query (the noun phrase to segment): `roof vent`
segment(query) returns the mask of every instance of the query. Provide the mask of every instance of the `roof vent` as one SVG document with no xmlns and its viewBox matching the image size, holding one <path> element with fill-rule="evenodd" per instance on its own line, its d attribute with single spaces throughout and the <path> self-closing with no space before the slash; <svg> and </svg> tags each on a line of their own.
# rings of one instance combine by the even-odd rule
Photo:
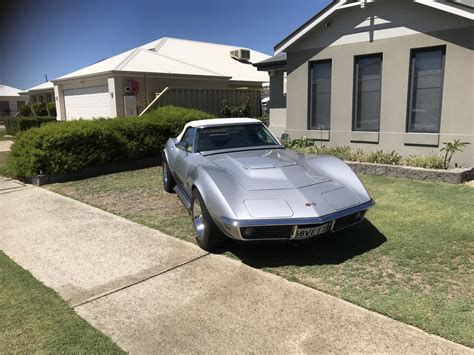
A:
<svg viewBox="0 0 474 355">
<path fill-rule="evenodd" d="M 250 50 L 244 49 L 236 49 L 238 50 L 233 50 L 230 52 L 230 56 L 235 59 L 241 61 L 249 61 L 250 59 Z"/>
</svg>

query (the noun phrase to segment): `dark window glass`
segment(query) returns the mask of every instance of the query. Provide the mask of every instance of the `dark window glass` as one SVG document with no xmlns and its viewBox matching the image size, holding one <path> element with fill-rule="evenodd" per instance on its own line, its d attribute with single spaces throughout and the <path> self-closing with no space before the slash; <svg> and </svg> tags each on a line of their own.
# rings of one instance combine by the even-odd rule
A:
<svg viewBox="0 0 474 355">
<path fill-rule="evenodd" d="M 196 152 L 229 149 L 253 147 L 264 146 L 272 146 L 279 145 L 279 142 L 274 138 L 263 124 L 258 123 L 256 124 L 246 124 L 219 126 L 210 127 L 206 128 L 202 128 L 197 131 L 196 144 Z"/>
<path fill-rule="evenodd" d="M 382 72 L 382 54 L 376 54 L 378 55 L 363 56 L 355 58 L 354 98 L 354 113 L 353 130 L 358 131 L 379 131 L 380 123 L 381 86 Z"/>
<path fill-rule="evenodd" d="M 193 151 L 193 147 L 195 139 L 196 132 L 196 128 L 192 127 L 191 127 L 187 129 L 181 140 L 181 142 L 185 143 L 186 145 L 186 151 L 191 152 Z"/>
<path fill-rule="evenodd" d="M 310 116 L 309 129 L 330 130 L 331 98 L 331 73 L 332 65 L 330 61 L 311 62 L 310 73 L 311 86 L 310 89 Z"/>
<path fill-rule="evenodd" d="M 408 130 L 410 132 L 439 132 L 441 111 L 445 49 L 438 47 L 437 48 L 421 49 L 412 51 L 411 60 L 410 83 L 409 89 Z"/>
</svg>

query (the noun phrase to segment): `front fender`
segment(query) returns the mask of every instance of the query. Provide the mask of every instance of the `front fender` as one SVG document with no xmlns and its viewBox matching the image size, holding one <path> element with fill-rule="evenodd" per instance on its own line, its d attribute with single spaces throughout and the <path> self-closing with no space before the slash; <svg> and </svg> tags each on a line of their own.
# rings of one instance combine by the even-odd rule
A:
<svg viewBox="0 0 474 355">
<path fill-rule="evenodd" d="M 332 180 L 350 189 L 359 197 L 362 202 L 367 202 L 371 200 L 371 198 L 362 182 L 361 182 L 359 178 L 348 165 L 339 159 L 333 156 L 313 156 L 313 158 L 309 158 L 307 162 L 313 169 L 318 170 Z"/>
</svg>

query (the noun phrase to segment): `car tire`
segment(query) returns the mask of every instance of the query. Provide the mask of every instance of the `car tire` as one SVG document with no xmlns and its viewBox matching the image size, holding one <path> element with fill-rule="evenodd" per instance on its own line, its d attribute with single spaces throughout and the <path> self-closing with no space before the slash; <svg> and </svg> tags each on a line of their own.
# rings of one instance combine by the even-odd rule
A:
<svg viewBox="0 0 474 355">
<path fill-rule="evenodd" d="M 167 158 L 163 158 L 162 170 L 162 174 L 164 190 L 169 193 L 173 193 L 175 191 L 173 190 L 176 185 L 176 183 L 170 171 L 168 163 L 166 159 Z"/>
<path fill-rule="evenodd" d="M 214 222 L 207 209 L 201 195 L 197 189 L 194 189 L 192 193 L 191 216 L 192 218 L 193 228 L 195 232 L 195 238 L 198 245 L 203 249 L 207 251 L 214 251 L 218 248 L 223 245 L 226 240 L 225 236 Z"/>
</svg>

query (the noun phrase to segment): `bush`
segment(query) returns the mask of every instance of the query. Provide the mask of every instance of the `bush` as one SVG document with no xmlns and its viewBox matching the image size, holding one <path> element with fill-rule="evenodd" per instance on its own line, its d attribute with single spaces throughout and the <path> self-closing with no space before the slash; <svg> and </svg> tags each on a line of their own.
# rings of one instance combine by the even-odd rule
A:
<svg viewBox="0 0 474 355">
<path fill-rule="evenodd" d="M 367 158 L 367 162 L 381 164 L 397 165 L 401 165 L 402 160 L 403 156 L 398 153 L 394 151 L 387 153 L 381 150 L 377 150 L 377 151 L 370 153 L 369 154 Z"/>
<path fill-rule="evenodd" d="M 110 119 L 83 120 L 64 122 L 31 129 L 18 135 L 7 159 L 7 166 L 9 173 L 17 177 L 30 177 L 39 173 L 46 174 L 56 174 L 79 171 L 87 167 L 101 165 L 117 161 L 160 156 L 166 141 L 169 137 L 176 137 L 188 121 L 213 118 L 212 115 L 196 110 L 169 106 L 160 108 L 141 117 L 130 117 Z"/>
<path fill-rule="evenodd" d="M 221 107 L 221 112 L 223 116 L 228 118 L 233 117 L 250 117 L 251 107 L 250 109 L 249 97 L 247 97 L 241 104 L 236 106 L 228 104 L 227 100 L 223 99 Z"/>
<path fill-rule="evenodd" d="M 18 112 L 19 110 L 19 115 L 24 117 L 31 116 L 33 115 L 32 108 L 31 110 L 31 106 L 28 102 L 27 104 L 20 106 Z"/>
<path fill-rule="evenodd" d="M 33 103 L 31 106 L 32 111 L 35 116 L 48 116 L 48 112 L 46 108 L 46 104 L 44 103 Z"/>
<path fill-rule="evenodd" d="M 57 115 L 56 110 L 56 106 L 55 102 L 48 102 L 46 105 L 47 113 L 48 111 L 48 116 L 52 117 L 56 117 Z"/>
<path fill-rule="evenodd" d="M 20 132 L 25 131 L 31 128 L 35 127 L 39 127 L 46 123 L 52 122 L 56 122 L 56 117 L 14 117 L 8 118 L 5 122 L 6 132 L 10 135 L 14 135 Z"/>
<path fill-rule="evenodd" d="M 411 155 L 405 159 L 405 164 L 408 166 L 425 168 L 434 169 L 444 169 L 444 158 L 440 156 L 436 155 L 429 155 L 421 156 Z"/>
</svg>

